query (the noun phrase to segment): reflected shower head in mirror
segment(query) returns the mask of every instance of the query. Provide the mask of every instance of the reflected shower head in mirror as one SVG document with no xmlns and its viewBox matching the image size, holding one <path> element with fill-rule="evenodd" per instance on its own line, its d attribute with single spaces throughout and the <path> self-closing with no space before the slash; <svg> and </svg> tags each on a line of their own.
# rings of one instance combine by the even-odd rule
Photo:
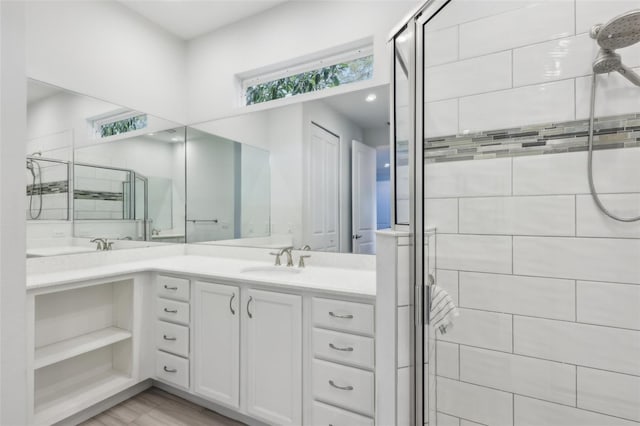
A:
<svg viewBox="0 0 640 426">
<path fill-rule="evenodd" d="M 593 64 L 593 71 L 597 74 L 608 73 L 613 71 L 617 71 L 635 85 L 640 86 L 640 76 L 622 63 L 622 59 L 620 55 L 614 52 L 614 50 L 627 47 L 640 42 L 640 9 L 636 9 L 628 12 L 615 18 L 604 24 L 599 24 L 592 27 L 590 34 L 592 38 L 596 40 L 600 47 L 600 50 Z"/>
</svg>

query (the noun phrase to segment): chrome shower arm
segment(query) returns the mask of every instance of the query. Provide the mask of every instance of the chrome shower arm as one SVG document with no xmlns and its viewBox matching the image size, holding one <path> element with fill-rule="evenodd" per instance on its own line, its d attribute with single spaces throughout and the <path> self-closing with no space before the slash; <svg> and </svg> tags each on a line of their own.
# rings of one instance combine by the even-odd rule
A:
<svg viewBox="0 0 640 426">
<path fill-rule="evenodd" d="M 640 86 L 640 75 L 635 72 L 635 71 L 623 64 L 620 64 L 620 66 L 617 71 L 624 77 L 632 83 L 637 86 Z"/>
</svg>

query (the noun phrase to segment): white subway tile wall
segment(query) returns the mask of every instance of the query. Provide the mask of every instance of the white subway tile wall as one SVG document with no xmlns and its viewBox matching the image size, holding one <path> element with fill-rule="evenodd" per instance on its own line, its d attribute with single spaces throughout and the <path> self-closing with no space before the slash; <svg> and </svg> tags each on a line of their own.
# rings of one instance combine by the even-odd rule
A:
<svg viewBox="0 0 640 426">
<path fill-rule="evenodd" d="M 436 228 L 436 282 L 453 295 L 461 311 L 453 328 L 436 339 L 437 408 L 438 425 L 593 426 L 640 426 L 640 223 L 619 223 L 605 216 L 596 208 L 588 186 L 584 131 L 589 113 L 590 76 L 597 47 L 587 34 L 591 27 L 640 6 L 637 0 L 520 0 L 514 1 L 454 0 L 426 26 L 425 119 L 429 161 L 425 171 L 425 223 Z M 615 73 L 598 76 L 596 117 L 620 116 L 601 126 L 625 133 L 621 144 L 594 151 L 594 181 L 604 203 L 617 215 L 640 216 L 640 115 L 640 90 Z M 502 158 L 487 145 L 532 143 L 533 150 L 542 131 L 558 154 L 523 155 L 514 148 Z M 619 51 L 629 67 L 640 67 L 640 44 Z M 553 140 L 553 134 L 563 135 L 575 132 L 575 141 Z M 568 122 L 562 129 L 535 125 Z M 614 140 L 603 134 L 595 143 Z M 447 142 L 457 134 L 457 148 Z"/>
</svg>

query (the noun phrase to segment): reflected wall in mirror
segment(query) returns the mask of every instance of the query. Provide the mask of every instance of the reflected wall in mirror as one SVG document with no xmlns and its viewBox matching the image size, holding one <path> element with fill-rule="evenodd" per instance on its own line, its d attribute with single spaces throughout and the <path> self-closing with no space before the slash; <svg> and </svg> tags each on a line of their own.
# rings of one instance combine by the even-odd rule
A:
<svg viewBox="0 0 640 426">
<path fill-rule="evenodd" d="M 188 242 L 202 242 L 223 241 L 247 238 L 264 238 L 270 236 L 270 178 L 269 151 L 244 144 L 193 128 L 187 128 L 187 221 L 186 226 Z"/>
<path fill-rule="evenodd" d="M 369 254 L 375 254 L 375 230 L 389 228 L 391 219 L 389 128 L 389 90 L 387 85 L 373 88 L 198 124 L 188 131 L 187 146 L 188 242 L 203 241 L 207 243 L 280 248 L 290 246 L 298 248 L 309 245 L 312 250 Z M 251 190 L 251 202 L 232 211 L 227 203 L 216 204 L 215 200 L 226 200 L 231 194 Z M 255 164 L 263 164 L 268 155 L 270 165 L 270 192 L 264 181 L 269 174 L 257 171 Z M 247 176 L 230 166 L 246 159 L 254 165 L 246 167 L 253 175 Z M 205 147 L 197 148 L 197 139 L 209 141 L 208 159 L 194 153 Z M 254 147 L 253 155 L 234 157 L 236 146 L 242 146 L 242 153 Z M 215 182 L 215 191 L 222 191 L 218 197 L 209 197 L 207 191 L 197 190 L 198 186 L 208 186 L 210 195 Z M 240 185 L 235 179 L 240 173 L 242 177 Z M 217 170 L 207 170 L 206 163 Z M 265 187 L 253 185 L 249 182 L 259 183 Z M 212 146 L 219 150 L 214 154 Z M 193 142 L 194 152 L 190 153 Z"/>
<path fill-rule="evenodd" d="M 27 256 L 44 256 L 92 251 L 98 246 L 90 241 L 96 237 L 114 240 L 113 249 L 146 246 L 152 241 L 181 241 L 184 237 L 184 128 L 165 120 L 29 79 L 28 86 L 26 158 Z"/>
</svg>

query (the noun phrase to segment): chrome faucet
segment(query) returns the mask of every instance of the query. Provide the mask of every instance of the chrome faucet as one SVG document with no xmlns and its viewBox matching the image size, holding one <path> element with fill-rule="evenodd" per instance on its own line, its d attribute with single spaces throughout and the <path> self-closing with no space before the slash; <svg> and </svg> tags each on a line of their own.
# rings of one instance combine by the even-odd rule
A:
<svg viewBox="0 0 640 426">
<path fill-rule="evenodd" d="M 288 255 L 287 256 L 287 267 L 291 267 L 294 266 L 292 253 L 293 247 L 284 247 L 286 248 L 282 248 L 279 254 L 280 257 L 284 254 Z"/>
<path fill-rule="evenodd" d="M 311 249 L 311 247 L 307 244 L 300 248 L 301 251 L 310 251 Z"/>
<path fill-rule="evenodd" d="M 97 243 L 96 250 L 99 251 L 103 251 L 107 250 L 108 244 L 106 239 L 100 238 L 95 238 L 90 241 L 92 243 Z"/>
<path fill-rule="evenodd" d="M 109 242 L 108 239 L 104 238 L 95 238 L 90 241 L 91 243 L 95 243 L 97 244 L 96 249 L 98 251 L 108 251 L 112 250 L 114 242 Z"/>
</svg>

